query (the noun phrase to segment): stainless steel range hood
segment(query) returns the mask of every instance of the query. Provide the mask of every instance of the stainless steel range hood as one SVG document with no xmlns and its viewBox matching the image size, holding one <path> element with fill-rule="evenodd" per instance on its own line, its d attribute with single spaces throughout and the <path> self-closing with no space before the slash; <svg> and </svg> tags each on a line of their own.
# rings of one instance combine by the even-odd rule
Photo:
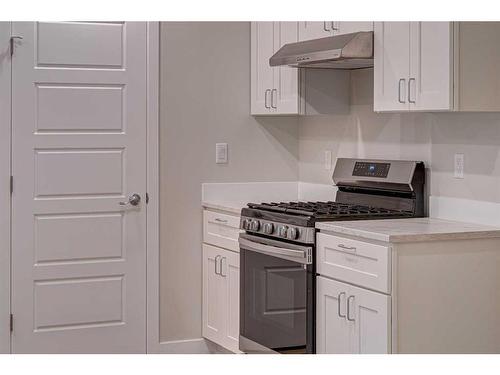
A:
<svg viewBox="0 0 500 375">
<path fill-rule="evenodd" d="M 281 66 L 286 65 L 301 68 L 308 68 L 355 69 L 367 68 L 373 66 L 373 32 L 360 32 L 341 35 L 287 44 L 278 50 L 270 59 L 270 66 Z"/>
</svg>

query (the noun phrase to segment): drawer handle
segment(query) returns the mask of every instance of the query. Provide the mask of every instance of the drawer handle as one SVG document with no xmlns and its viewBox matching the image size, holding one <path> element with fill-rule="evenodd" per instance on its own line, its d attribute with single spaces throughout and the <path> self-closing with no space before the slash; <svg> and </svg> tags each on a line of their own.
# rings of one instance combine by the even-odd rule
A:
<svg viewBox="0 0 500 375">
<path fill-rule="evenodd" d="M 226 223 L 229 221 L 227 220 L 222 219 L 218 218 L 213 219 L 217 222 L 222 223 Z"/>
<path fill-rule="evenodd" d="M 343 249 L 348 250 L 355 252 L 356 252 L 356 247 L 352 246 L 350 247 L 343 244 L 339 244 L 338 247 Z"/>
<path fill-rule="evenodd" d="M 346 293 L 345 292 L 341 292 L 338 296 L 337 299 L 338 297 L 338 316 L 341 318 L 346 318 L 346 315 L 342 315 L 341 312 L 341 297 L 346 295 Z"/>
</svg>

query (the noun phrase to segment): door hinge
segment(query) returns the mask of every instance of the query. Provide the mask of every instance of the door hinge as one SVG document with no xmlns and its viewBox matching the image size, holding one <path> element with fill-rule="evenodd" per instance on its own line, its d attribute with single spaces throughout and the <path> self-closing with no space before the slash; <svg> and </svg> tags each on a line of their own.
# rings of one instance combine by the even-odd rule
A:
<svg viewBox="0 0 500 375">
<path fill-rule="evenodd" d="M 150 194 L 146 193 L 146 204 L 150 203 L 149 202 L 149 195 Z"/>
<path fill-rule="evenodd" d="M 13 189 L 14 185 L 13 187 L 14 182 L 13 180 L 13 176 L 10 176 L 10 192 L 11 196 L 13 193 Z"/>
<path fill-rule="evenodd" d="M 13 332 L 14 324 L 13 318 L 13 314 L 10 314 L 10 332 Z"/>
</svg>

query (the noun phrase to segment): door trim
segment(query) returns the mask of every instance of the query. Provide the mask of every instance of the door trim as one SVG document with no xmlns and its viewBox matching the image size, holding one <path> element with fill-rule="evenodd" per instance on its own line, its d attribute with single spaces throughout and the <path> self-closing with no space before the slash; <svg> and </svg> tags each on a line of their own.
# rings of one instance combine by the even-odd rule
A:
<svg viewBox="0 0 500 375">
<path fill-rule="evenodd" d="M 6 354 L 11 352 L 10 337 L 10 313 L 11 309 L 10 304 L 10 269 L 11 261 L 10 257 L 11 211 L 10 177 L 11 173 L 11 60 L 9 52 L 9 42 L 11 34 L 11 22 L 0 22 L 0 54 L 4 54 L 6 61 L 6 67 L 0 70 L 0 353 Z"/>
<path fill-rule="evenodd" d="M 146 328 L 146 353 L 152 353 L 161 352 L 160 331 L 159 276 L 160 278 L 159 261 L 159 80 L 160 54 L 159 22 L 147 22 L 147 29 L 147 191 L 149 198 L 149 202 L 147 206 L 147 250 L 146 273 L 147 277 Z"/>
</svg>

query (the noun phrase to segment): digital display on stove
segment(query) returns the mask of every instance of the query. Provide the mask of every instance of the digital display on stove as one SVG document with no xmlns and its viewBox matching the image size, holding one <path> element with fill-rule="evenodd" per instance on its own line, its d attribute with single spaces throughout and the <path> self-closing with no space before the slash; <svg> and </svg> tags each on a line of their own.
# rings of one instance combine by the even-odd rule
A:
<svg viewBox="0 0 500 375">
<path fill-rule="evenodd" d="M 352 174 L 354 176 L 372 177 L 385 178 L 387 177 L 390 167 L 390 163 L 382 163 L 360 162 L 356 162 Z"/>
</svg>

